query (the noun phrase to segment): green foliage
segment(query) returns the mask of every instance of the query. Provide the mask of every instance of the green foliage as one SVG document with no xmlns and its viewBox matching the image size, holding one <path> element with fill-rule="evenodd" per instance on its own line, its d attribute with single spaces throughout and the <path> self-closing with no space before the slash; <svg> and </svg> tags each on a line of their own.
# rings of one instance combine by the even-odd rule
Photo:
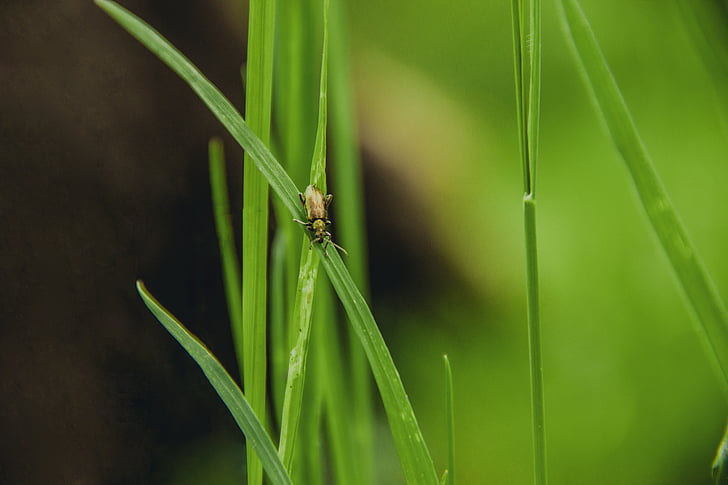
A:
<svg viewBox="0 0 728 485">
<path fill-rule="evenodd" d="M 434 484 L 438 483 L 433 463 L 408 398 L 390 354 L 366 302 L 354 283 L 338 252 L 330 251 L 326 257 L 320 244 L 315 246 L 329 278 L 343 305 L 368 358 L 383 401 L 407 483 Z M 229 102 L 191 63 L 157 32 L 127 11 L 111 1 L 97 0 L 98 5 L 188 83 L 232 135 L 250 155 L 258 168 L 293 216 L 303 218 L 302 210 L 298 202 L 298 192 L 290 178 L 261 141 L 250 129 Z"/>
<path fill-rule="evenodd" d="M 198 364 L 213 387 L 225 404 L 248 441 L 251 447 L 259 457 L 263 466 L 272 482 L 277 485 L 288 485 L 293 484 L 277 454 L 276 450 L 269 436 L 242 392 L 216 358 L 199 339 L 195 336 L 151 295 L 142 282 L 137 281 L 137 290 L 145 304 L 156 318 L 190 355 Z"/>
</svg>

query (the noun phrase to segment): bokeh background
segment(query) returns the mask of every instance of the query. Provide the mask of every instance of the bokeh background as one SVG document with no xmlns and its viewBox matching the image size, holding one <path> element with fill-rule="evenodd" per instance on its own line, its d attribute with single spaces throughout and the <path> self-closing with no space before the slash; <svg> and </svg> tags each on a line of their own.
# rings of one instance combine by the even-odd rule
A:
<svg viewBox="0 0 728 485">
<path fill-rule="evenodd" d="M 138 277 L 233 369 L 234 359 L 228 331 L 207 176 L 207 140 L 224 131 L 181 81 L 88 1 L 33 2 L 6 0 L 0 3 L 0 318 L 0 484 L 241 483 L 243 442 L 229 415 L 192 361 L 142 307 L 132 285 Z M 457 467 L 462 484 L 531 484 L 531 454 L 520 164 L 517 145 L 509 2 L 372 0 L 348 3 L 361 152 L 363 156 L 374 313 L 393 354 L 439 469 L 445 464 L 444 375 L 440 355 L 449 354 L 455 377 Z M 597 117 L 564 34 L 555 2 L 545 2 L 541 160 L 538 169 L 538 210 L 549 475 L 553 484 L 709 484 L 709 467 L 725 425 L 725 403 L 678 286 L 640 208 L 627 173 Z M 671 197 L 721 294 L 728 292 L 728 225 L 727 113 L 694 39 L 676 2 L 582 1 L 583 5 Z M 129 0 L 122 3 L 151 23 L 193 60 L 239 107 L 242 103 L 239 69 L 244 57 L 245 6 L 235 2 Z M 379 484 L 404 483 L 381 411 L 377 453 Z M 230 161 L 243 160 L 239 149 L 226 137 Z M 230 180 L 240 180 L 240 164 L 230 163 Z M 241 197 L 238 183 L 231 187 L 234 201 Z"/>
</svg>

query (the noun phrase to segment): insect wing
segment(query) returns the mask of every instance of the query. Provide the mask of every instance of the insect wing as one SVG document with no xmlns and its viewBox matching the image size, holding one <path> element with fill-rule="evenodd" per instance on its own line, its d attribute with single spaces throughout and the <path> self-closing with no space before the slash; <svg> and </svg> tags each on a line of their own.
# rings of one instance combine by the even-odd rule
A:
<svg viewBox="0 0 728 485">
<path fill-rule="evenodd" d="M 309 185 L 306 189 L 305 194 L 307 214 L 309 220 L 322 219 L 326 220 L 327 216 L 325 198 L 323 194 L 318 188 L 313 185 Z"/>
</svg>

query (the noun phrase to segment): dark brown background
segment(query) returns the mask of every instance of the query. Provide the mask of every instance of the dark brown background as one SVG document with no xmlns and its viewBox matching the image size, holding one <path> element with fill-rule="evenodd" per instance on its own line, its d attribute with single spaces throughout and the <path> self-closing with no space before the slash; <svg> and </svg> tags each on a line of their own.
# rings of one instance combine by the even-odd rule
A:
<svg viewBox="0 0 728 485">
<path fill-rule="evenodd" d="M 206 148 L 209 137 L 224 132 L 191 91 L 89 0 L 71 0 L 56 2 L 3 0 L 0 6 L 0 272 L 3 281 L 0 296 L 0 484 L 72 483 L 77 484 L 160 483 L 165 454 L 178 445 L 224 429 L 241 441 L 224 408 L 195 365 L 145 310 L 133 287 L 139 277 L 220 355 L 226 365 L 233 363 L 226 329 L 207 179 Z M 219 7 L 195 1 L 129 1 L 124 4 L 158 28 L 193 59 L 239 106 L 242 98 L 238 72 L 245 49 L 241 34 L 228 29 Z M 240 151 L 227 142 L 232 177 L 240 177 Z"/>
</svg>

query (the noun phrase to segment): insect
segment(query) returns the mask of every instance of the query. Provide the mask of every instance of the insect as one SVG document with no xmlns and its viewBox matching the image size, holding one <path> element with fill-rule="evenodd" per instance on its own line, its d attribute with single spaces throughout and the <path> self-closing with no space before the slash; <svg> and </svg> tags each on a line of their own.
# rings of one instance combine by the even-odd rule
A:
<svg viewBox="0 0 728 485">
<path fill-rule="evenodd" d="M 314 242 L 318 242 L 322 244 L 326 255 L 327 246 L 330 244 L 347 254 L 346 250 L 332 241 L 332 234 L 326 230 L 331 223 L 328 217 L 328 209 L 333 197 L 331 194 L 325 195 L 314 185 L 308 185 L 303 194 L 298 194 L 306 212 L 308 223 L 297 219 L 293 220 L 303 225 L 313 234 L 310 243 L 310 248 Z"/>
</svg>

